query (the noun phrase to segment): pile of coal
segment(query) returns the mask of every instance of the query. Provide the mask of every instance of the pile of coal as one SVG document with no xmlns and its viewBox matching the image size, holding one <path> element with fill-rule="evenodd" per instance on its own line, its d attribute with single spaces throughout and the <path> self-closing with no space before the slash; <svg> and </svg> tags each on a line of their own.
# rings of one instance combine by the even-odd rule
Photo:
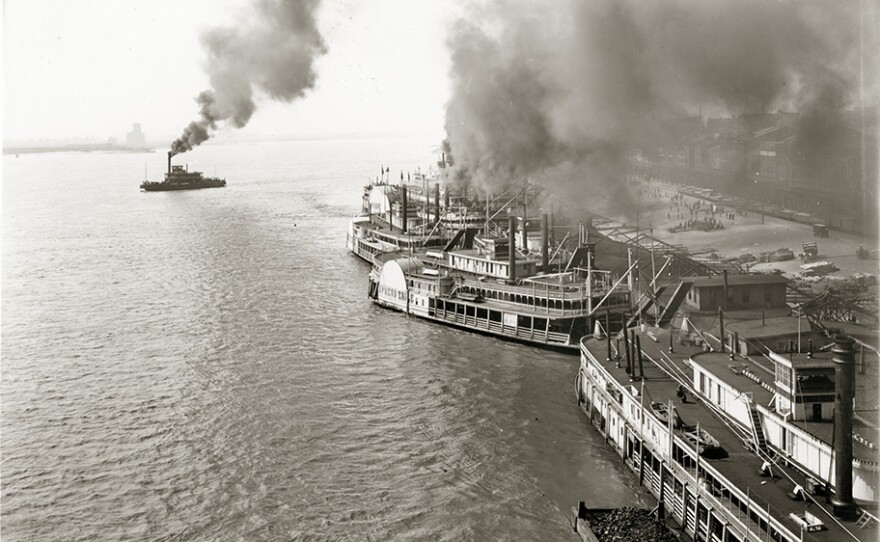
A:
<svg viewBox="0 0 880 542">
<path fill-rule="evenodd" d="M 654 517 L 649 510 L 625 507 L 614 510 L 591 522 L 590 526 L 599 542 L 679 542 L 678 537 Z"/>
</svg>

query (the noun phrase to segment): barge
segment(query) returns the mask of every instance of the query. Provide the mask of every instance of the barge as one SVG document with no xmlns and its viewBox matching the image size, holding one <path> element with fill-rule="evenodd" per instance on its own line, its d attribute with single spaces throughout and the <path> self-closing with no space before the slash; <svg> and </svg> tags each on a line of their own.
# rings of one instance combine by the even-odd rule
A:
<svg viewBox="0 0 880 542">
<path fill-rule="evenodd" d="M 877 427 L 853 422 L 854 352 L 851 339 L 835 337 L 833 351 L 781 356 L 772 352 L 761 360 L 741 355 L 723 343 L 690 342 L 689 332 L 639 326 L 611 336 L 587 337 L 581 341 L 581 362 L 575 385 L 576 400 L 605 440 L 658 500 L 663 511 L 693 540 L 720 542 L 877 540 Z"/>
</svg>

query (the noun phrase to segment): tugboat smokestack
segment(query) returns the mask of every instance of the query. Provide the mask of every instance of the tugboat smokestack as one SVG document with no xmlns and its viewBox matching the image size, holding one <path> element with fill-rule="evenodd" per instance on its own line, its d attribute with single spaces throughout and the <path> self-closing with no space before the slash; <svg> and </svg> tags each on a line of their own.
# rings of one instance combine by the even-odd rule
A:
<svg viewBox="0 0 880 542">
<path fill-rule="evenodd" d="M 172 151 L 168 151 L 167 166 L 167 173 L 170 174 L 171 172 L 171 159 L 174 154 Z"/>
</svg>

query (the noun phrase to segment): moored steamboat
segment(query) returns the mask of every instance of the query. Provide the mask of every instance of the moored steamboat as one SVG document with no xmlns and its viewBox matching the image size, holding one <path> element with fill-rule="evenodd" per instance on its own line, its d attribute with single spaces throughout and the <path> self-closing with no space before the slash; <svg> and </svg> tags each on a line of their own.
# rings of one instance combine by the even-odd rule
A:
<svg viewBox="0 0 880 542">
<path fill-rule="evenodd" d="M 623 278 L 615 279 L 610 273 L 594 267 L 594 246 L 584 243 L 585 235 L 581 235 L 564 268 L 556 273 L 549 272 L 553 266 L 549 256 L 547 214 L 541 219 L 541 259 L 529 257 L 527 229 L 520 233 L 524 257 L 517 255 L 516 218 L 509 218 L 508 238 L 477 237 L 474 229 L 463 229 L 458 236 L 460 248 L 449 248 L 455 240 L 443 251 L 427 251 L 423 257 L 403 256 L 376 264 L 370 275 L 369 295 L 376 304 L 430 320 L 515 341 L 576 353 L 580 339 L 598 328 L 616 331 L 623 328 L 631 303 L 631 293 Z"/>
</svg>

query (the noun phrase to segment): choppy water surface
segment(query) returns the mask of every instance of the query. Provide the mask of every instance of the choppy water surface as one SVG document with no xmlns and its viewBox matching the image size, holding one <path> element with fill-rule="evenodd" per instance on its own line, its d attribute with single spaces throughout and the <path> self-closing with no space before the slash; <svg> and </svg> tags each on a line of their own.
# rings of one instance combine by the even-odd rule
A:
<svg viewBox="0 0 880 542">
<path fill-rule="evenodd" d="M 347 219 L 358 210 L 361 187 L 385 163 L 394 169 L 429 166 L 433 143 L 400 139 L 214 145 L 178 158 L 199 170 L 228 177 L 228 188 L 176 193 L 139 193 L 145 160 L 154 179 L 164 170 L 165 154 L 52 154 L 3 157 L 2 404 L 2 540 L 572 540 L 569 506 L 592 495 L 634 504 L 635 484 L 585 421 L 572 396 L 577 359 L 450 329 L 373 307 L 367 299 L 366 265 L 344 251 Z"/>
</svg>

